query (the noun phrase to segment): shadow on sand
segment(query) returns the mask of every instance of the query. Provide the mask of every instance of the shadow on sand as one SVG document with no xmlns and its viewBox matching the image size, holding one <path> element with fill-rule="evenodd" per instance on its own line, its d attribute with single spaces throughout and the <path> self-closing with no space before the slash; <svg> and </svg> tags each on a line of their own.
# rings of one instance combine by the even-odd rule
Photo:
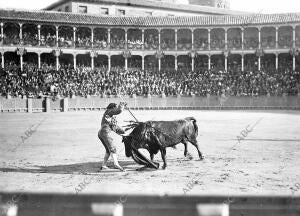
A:
<svg viewBox="0 0 300 216">
<path fill-rule="evenodd" d="M 80 163 L 63 165 L 45 166 L 36 166 L 36 168 L 6 167 L 7 168 L 1 167 L 0 168 L 0 172 L 11 172 L 32 173 L 39 173 L 60 174 L 75 174 L 90 175 L 104 173 L 120 172 L 120 171 L 116 169 L 115 170 L 112 162 L 108 163 L 108 166 L 110 169 L 100 171 L 101 162 L 87 162 L 85 163 Z M 141 168 L 142 167 L 132 161 L 119 161 L 119 164 L 127 171 L 135 171 L 139 168 Z M 146 169 L 150 171 L 154 169 Z"/>
</svg>

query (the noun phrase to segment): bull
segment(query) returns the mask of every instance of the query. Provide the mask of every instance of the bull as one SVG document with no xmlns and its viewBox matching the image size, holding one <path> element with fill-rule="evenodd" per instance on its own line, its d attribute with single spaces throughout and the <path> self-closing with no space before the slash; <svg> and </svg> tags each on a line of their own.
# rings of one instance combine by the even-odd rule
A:
<svg viewBox="0 0 300 216">
<path fill-rule="evenodd" d="M 127 129 L 133 129 L 129 135 L 123 137 L 123 142 L 125 146 L 125 153 L 127 157 L 133 157 L 136 162 L 140 162 L 141 160 L 136 160 L 136 156 L 134 152 L 141 148 L 147 149 L 150 154 L 151 161 L 153 161 L 154 155 L 160 151 L 163 162 L 163 169 L 167 168 L 166 155 L 166 147 L 173 147 L 180 143 L 183 143 L 185 147 L 184 154 L 186 156 L 188 152 L 187 147 L 188 142 L 189 142 L 196 147 L 200 160 L 204 159 L 199 149 L 198 143 L 196 139 L 198 135 L 198 127 L 195 118 L 191 117 L 184 119 L 173 121 L 158 121 L 136 122 L 128 125 Z"/>
</svg>

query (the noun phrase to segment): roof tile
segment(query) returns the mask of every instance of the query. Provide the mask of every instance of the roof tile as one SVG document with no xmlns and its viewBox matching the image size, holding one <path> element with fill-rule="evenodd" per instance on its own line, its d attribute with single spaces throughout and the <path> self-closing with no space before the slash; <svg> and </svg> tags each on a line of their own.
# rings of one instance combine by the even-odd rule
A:
<svg viewBox="0 0 300 216">
<path fill-rule="evenodd" d="M 164 27 L 168 26 L 172 27 L 181 26 L 241 26 L 271 24 L 300 23 L 300 13 L 274 14 L 261 14 L 241 15 L 203 16 L 167 17 L 116 17 L 92 15 L 44 11 L 31 11 L 9 10 L 0 10 L 0 21 L 34 22 L 63 24 L 84 25 L 113 26 L 140 27 Z"/>
</svg>

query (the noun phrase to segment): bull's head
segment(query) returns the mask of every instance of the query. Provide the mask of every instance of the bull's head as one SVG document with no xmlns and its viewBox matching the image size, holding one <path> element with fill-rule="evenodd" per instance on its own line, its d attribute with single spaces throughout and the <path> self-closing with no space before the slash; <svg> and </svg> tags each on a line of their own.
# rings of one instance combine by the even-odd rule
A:
<svg viewBox="0 0 300 216">
<path fill-rule="evenodd" d="M 125 147 L 125 155 L 128 157 L 130 157 L 132 153 L 132 149 L 131 145 L 132 141 L 132 137 L 130 136 L 123 136 L 122 141 L 124 143 Z"/>
</svg>

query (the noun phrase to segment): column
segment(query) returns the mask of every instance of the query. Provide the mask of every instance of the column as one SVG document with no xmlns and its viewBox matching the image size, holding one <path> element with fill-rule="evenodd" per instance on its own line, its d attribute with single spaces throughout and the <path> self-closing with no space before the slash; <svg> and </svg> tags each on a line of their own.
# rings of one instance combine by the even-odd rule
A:
<svg viewBox="0 0 300 216">
<path fill-rule="evenodd" d="M 297 47 L 296 46 L 296 26 L 293 26 L 293 48 Z"/>
<path fill-rule="evenodd" d="M 112 70 L 111 69 L 111 57 L 112 56 L 108 55 L 108 71 Z"/>
<path fill-rule="evenodd" d="M 22 41 L 23 37 L 22 33 L 23 34 L 22 28 L 23 24 L 19 24 L 20 28 L 19 35 L 20 41 Z"/>
<path fill-rule="evenodd" d="M 178 67 L 177 60 L 177 55 L 173 56 L 175 57 L 175 69 L 177 72 Z"/>
<path fill-rule="evenodd" d="M 261 68 L 261 56 L 259 56 L 258 59 L 258 70 L 262 69 Z"/>
<path fill-rule="evenodd" d="M 158 68 L 160 72 L 161 69 L 161 58 L 158 58 Z"/>
<path fill-rule="evenodd" d="M 278 49 L 278 37 L 279 39 L 278 34 L 278 26 L 276 26 L 276 36 L 275 34 L 276 39 L 275 37 L 276 43 L 276 49 Z"/>
<path fill-rule="evenodd" d="M 211 36 L 210 32 L 211 34 L 211 30 L 209 27 L 208 32 L 208 50 L 212 49 L 211 48 Z M 210 66 L 209 65 L 209 67 L 210 67 Z"/>
<path fill-rule="evenodd" d="M 58 72 L 59 68 L 59 56 L 57 54 L 56 59 L 56 69 Z"/>
<path fill-rule="evenodd" d="M 228 58 L 225 54 L 225 61 L 224 63 L 225 69 L 226 72 L 228 68 Z"/>
<path fill-rule="evenodd" d="M 38 54 L 38 67 L 40 70 L 41 66 L 41 53 L 40 52 L 36 53 Z"/>
<path fill-rule="evenodd" d="M 258 37 L 259 41 L 259 47 L 257 48 L 261 49 L 261 29 L 259 26 L 258 30 L 258 34 L 259 32 L 258 36 L 259 38 Z"/>
<path fill-rule="evenodd" d="M 73 28 L 73 47 L 76 47 L 76 29 L 78 28 L 74 27 Z"/>
<path fill-rule="evenodd" d="M 242 42 L 242 50 L 244 50 L 244 28 L 241 28 L 241 32 Z"/>
<path fill-rule="evenodd" d="M 125 33 L 125 48 L 127 51 L 128 47 L 128 29 L 126 28 L 124 29 Z M 125 65 L 126 63 L 126 58 L 125 60 Z M 127 70 L 127 69 L 126 68 L 126 70 Z"/>
<path fill-rule="evenodd" d="M 94 45 L 94 29 L 92 26 L 91 31 L 91 46 L 93 49 Z"/>
<path fill-rule="evenodd" d="M 177 35 L 178 29 L 174 29 L 175 39 L 175 50 L 178 50 L 178 33 Z M 176 66 L 174 67 L 176 68 Z M 177 70 L 178 69 L 176 69 L 176 70 Z"/>
<path fill-rule="evenodd" d="M 275 54 L 276 59 L 275 66 L 277 71 L 278 67 L 278 53 Z"/>
<path fill-rule="evenodd" d="M 1 65 L 4 70 L 5 63 L 4 65 L 4 59 L 5 61 L 4 56 L 4 52 L 5 51 L 1 52 L 1 57 L 2 61 Z"/>
<path fill-rule="evenodd" d="M 144 50 L 145 36 L 145 31 L 146 30 L 142 29 L 142 50 Z M 142 58 L 143 60 L 143 57 Z"/>
<path fill-rule="evenodd" d="M 74 52 L 73 57 L 74 69 L 78 68 L 77 67 L 76 58 L 77 54 L 75 53 Z"/>
<path fill-rule="evenodd" d="M 191 28 L 191 32 L 192 36 L 191 34 L 192 38 L 191 36 L 192 42 L 192 50 L 194 50 L 194 28 Z"/>
<path fill-rule="evenodd" d="M 91 62 L 91 68 L 94 69 L 94 59 L 97 55 L 98 54 L 94 51 L 92 51 L 90 52 Z"/>
<path fill-rule="evenodd" d="M 244 54 L 242 54 L 241 57 L 241 65 L 242 67 L 241 68 L 243 72 L 244 70 Z"/>
<path fill-rule="evenodd" d="M 293 55 L 293 70 L 295 70 L 296 66 L 296 57 L 297 56 Z"/>
<path fill-rule="evenodd" d="M 211 55 L 208 55 L 208 70 L 212 69 L 211 68 Z"/>
<path fill-rule="evenodd" d="M 21 71 L 23 71 L 23 56 L 26 52 L 25 48 L 18 48 L 17 51 L 17 55 L 21 56 L 20 57 L 20 63 Z"/>
<path fill-rule="evenodd" d="M 195 58 L 196 57 L 192 56 L 192 71 L 194 71 L 195 63 Z"/>
<path fill-rule="evenodd" d="M 41 44 L 41 25 L 36 26 L 38 27 L 38 46 L 42 45 Z"/>
<path fill-rule="evenodd" d="M 126 55 L 125 60 L 125 70 L 128 70 L 128 57 Z"/>
<path fill-rule="evenodd" d="M 108 39 L 107 44 L 108 42 L 108 48 L 110 48 L 111 38 L 111 29 L 108 29 Z"/>
<path fill-rule="evenodd" d="M 20 54 L 20 63 L 21 71 L 23 71 L 23 54 Z"/>
<path fill-rule="evenodd" d="M 3 28 L 4 24 L 1 22 L 0 26 L 1 24 L 1 39 L 5 38 L 4 37 L 4 29 Z"/>
<path fill-rule="evenodd" d="M 146 56 L 142 55 L 142 70 L 145 70 L 145 63 L 144 60 L 145 62 L 145 57 Z"/>
<path fill-rule="evenodd" d="M 91 68 L 94 69 L 94 56 L 92 56 L 91 59 Z"/>
<path fill-rule="evenodd" d="M 54 54 L 56 58 L 56 69 L 58 72 L 59 69 L 59 65 L 60 67 L 59 62 L 59 57 L 61 53 L 61 50 L 57 49 L 54 51 Z"/>
<path fill-rule="evenodd" d="M 225 48 L 227 51 L 228 47 L 228 30 L 229 29 L 225 28 Z M 227 61 L 227 56 L 226 59 L 225 61 Z"/>
<path fill-rule="evenodd" d="M 59 34 L 58 29 L 59 31 L 59 26 L 56 26 L 56 44 L 57 48 L 59 45 L 58 41 L 59 43 Z"/>
<path fill-rule="evenodd" d="M 159 43 L 159 50 L 161 50 L 161 29 L 158 29 Z"/>
</svg>

